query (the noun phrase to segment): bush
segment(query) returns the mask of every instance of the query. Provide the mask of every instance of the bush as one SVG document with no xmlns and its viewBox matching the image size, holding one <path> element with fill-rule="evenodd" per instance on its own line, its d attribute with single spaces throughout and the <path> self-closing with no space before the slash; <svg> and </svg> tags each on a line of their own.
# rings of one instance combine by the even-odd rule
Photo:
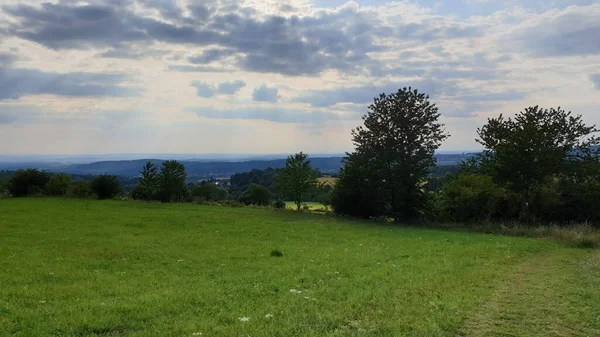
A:
<svg viewBox="0 0 600 337">
<path fill-rule="evenodd" d="M 221 200 L 223 201 L 219 201 L 218 204 L 229 207 L 244 207 L 245 205 L 239 201 L 235 200 Z"/>
<path fill-rule="evenodd" d="M 507 216 L 510 208 L 508 194 L 504 189 L 494 183 L 491 176 L 466 173 L 462 173 L 457 175 L 450 181 L 443 185 L 437 196 L 434 207 L 437 215 L 442 220 L 448 220 L 457 222 L 481 220 Z"/>
<path fill-rule="evenodd" d="M 202 198 L 209 201 L 219 201 L 224 200 L 228 198 L 228 191 L 225 189 L 220 187 L 213 184 L 207 184 L 203 185 L 199 185 L 192 188 L 191 195 L 197 198 Z"/>
<path fill-rule="evenodd" d="M 273 207 L 276 209 L 285 209 L 286 207 L 286 203 L 282 200 L 278 199 L 273 203 Z"/>
<path fill-rule="evenodd" d="M 250 184 L 245 192 L 241 195 L 239 201 L 247 205 L 251 205 L 268 206 L 270 202 L 271 198 L 271 192 L 264 186 L 259 185 L 255 184 Z"/>
<path fill-rule="evenodd" d="M 93 180 L 91 184 L 91 188 L 92 192 L 96 194 L 99 199 L 111 199 L 117 196 L 121 192 L 122 188 L 116 176 L 112 175 L 100 175 Z"/>
<path fill-rule="evenodd" d="M 378 184 L 378 181 L 370 181 L 365 175 L 361 167 L 347 164 L 341 171 L 340 176 L 332 191 L 331 198 L 331 204 L 335 213 L 360 218 L 371 218 L 384 213 L 384 203 L 381 198 L 381 195 L 373 185 Z"/>
<path fill-rule="evenodd" d="M 36 169 L 20 169 L 14 173 L 9 182 L 9 191 L 13 197 L 21 197 L 29 195 L 34 195 L 43 193 L 50 178 L 50 174 L 45 171 L 40 171 Z"/>
<path fill-rule="evenodd" d="M 71 183 L 71 184 L 67 192 L 67 196 L 79 198 L 86 198 L 92 195 L 91 185 L 91 181 L 81 180 L 76 180 Z"/>
<path fill-rule="evenodd" d="M 50 178 L 46 185 L 46 193 L 51 196 L 65 196 L 67 193 L 72 182 L 72 180 L 70 176 L 66 174 L 53 174 Z"/>
<path fill-rule="evenodd" d="M 284 253 L 277 249 L 273 249 L 271 252 L 271 256 L 274 257 L 283 257 Z"/>
</svg>

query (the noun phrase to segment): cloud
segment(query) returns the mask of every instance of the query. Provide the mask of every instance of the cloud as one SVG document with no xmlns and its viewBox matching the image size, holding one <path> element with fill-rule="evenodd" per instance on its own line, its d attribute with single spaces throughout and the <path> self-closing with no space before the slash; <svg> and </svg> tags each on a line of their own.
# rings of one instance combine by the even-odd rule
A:
<svg viewBox="0 0 600 337">
<path fill-rule="evenodd" d="M 199 117 L 215 119 L 228 119 L 251 120 L 264 120 L 281 123 L 318 124 L 328 121 L 351 120 L 358 120 L 360 116 L 352 114 L 350 115 L 343 115 L 325 111 L 293 109 L 288 109 L 280 107 L 271 107 L 265 108 L 257 107 L 226 109 L 219 109 L 203 107 L 187 108 L 188 111 L 196 113 Z"/>
<path fill-rule="evenodd" d="M 169 51 L 159 50 L 155 50 L 145 47 L 141 47 L 121 46 L 117 46 L 119 47 L 114 47 L 100 54 L 100 56 L 104 58 L 127 59 L 131 59 L 138 60 L 150 57 L 160 57 L 169 54 Z"/>
<path fill-rule="evenodd" d="M 202 54 L 190 57 L 188 59 L 189 62 L 195 64 L 205 64 L 210 63 L 231 55 L 235 53 L 235 51 L 228 49 L 207 49 Z"/>
<path fill-rule="evenodd" d="M 273 88 L 266 86 L 268 85 L 263 84 L 255 88 L 253 91 L 252 97 L 254 101 L 273 102 L 277 102 L 279 98 L 278 91 L 278 89 L 274 87 Z"/>
<path fill-rule="evenodd" d="M 563 11 L 551 11 L 537 19 L 537 24 L 530 26 L 526 26 L 521 29 L 511 37 L 516 39 L 520 42 L 522 47 L 531 52 L 535 57 L 550 57 L 584 55 L 600 55 L 600 5 L 593 5 L 584 7 L 572 6 Z"/>
<path fill-rule="evenodd" d="M 205 82 L 199 81 L 194 81 L 190 84 L 196 88 L 197 96 L 205 98 L 213 97 L 217 94 L 228 95 L 232 95 L 236 93 L 241 89 L 246 86 L 245 82 L 241 80 L 234 81 L 224 82 L 217 84 L 210 84 Z"/>
<path fill-rule="evenodd" d="M 7 67 L 13 63 L 16 59 L 16 56 L 6 53 L 0 53 L 0 68 Z"/>
<path fill-rule="evenodd" d="M 589 75 L 589 79 L 592 83 L 596 89 L 600 90 L 600 73 L 595 73 L 597 74 L 593 74 Z"/>
<path fill-rule="evenodd" d="M 198 66 L 180 65 L 170 65 L 169 67 L 168 65 L 168 70 L 182 72 L 195 72 L 210 73 L 231 72 L 231 70 L 215 67 Z"/>
<path fill-rule="evenodd" d="M 197 89 L 196 90 L 197 96 L 205 98 L 209 98 L 214 96 L 215 95 L 215 91 L 212 85 L 206 83 L 201 81 L 194 81 L 190 84 Z"/>
<path fill-rule="evenodd" d="M 47 94 L 62 96 L 101 97 L 109 96 L 120 97 L 139 96 L 143 89 L 136 87 L 128 87 L 120 85 L 129 78 L 128 76 L 120 74 L 102 73 L 88 73 L 84 72 L 64 73 L 45 72 L 33 69 L 15 68 L 5 68 L 0 68 L 0 100 L 5 99 L 17 99 L 23 96 Z"/>
<path fill-rule="evenodd" d="M 8 34 L 39 43 L 51 49 L 63 49 L 114 48 L 104 53 L 104 57 L 142 58 L 141 54 L 117 50 L 116 46 L 158 42 L 205 47 L 212 46 L 201 54 L 188 58 L 192 64 L 204 64 L 220 61 L 226 57 L 232 57 L 236 67 L 249 71 L 282 74 L 290 76 L 318 75 L 327 70 L 335 70 L 349 74 L 360 74 L 365 72 L 365 67 L 379 63 L 370 55 L 390 50 L 389 45 L 382 42 L 389 38 L 423 43 L 481 36 L 481 27 L 471 24 L 459 24 L 443 17 L 431 17 L 415 22 L 405 22 L 401 14 L 382 16 L 370 9 L 362 8 L 352 2 L 334 9 L 305 12 L 301 15 L 281 15 L 267 14 L 254 8 L 240 6 L 236 2 L 220 1 L 207 1 L 206 5 L 189 5 L 186 12 L 173 1 L 141 0 L 134 3 L 130 1 L 95 2 L 85 5 L 75 2 L 44 3 L 40 7 L 21 4 L 2 7 L 5 13 L 14 18 L 8 25 Z M 174 71 L 196 71 L 192 69 L 174 65 Z M 286 11 L 292 10 L 291 6 L 284 6 Z M 148 10 L 159 15 L 147 15 Z"/>
<path fill-rule="evenodd" d="M 218 85 L 218 90 L 220 94 L 228 95 L 232 95 L 239 91 L 241 89 L 246 86 L 246 82 L 239 80 L 236 81 L 219 83 L 221 84 Z"/>
</svg>

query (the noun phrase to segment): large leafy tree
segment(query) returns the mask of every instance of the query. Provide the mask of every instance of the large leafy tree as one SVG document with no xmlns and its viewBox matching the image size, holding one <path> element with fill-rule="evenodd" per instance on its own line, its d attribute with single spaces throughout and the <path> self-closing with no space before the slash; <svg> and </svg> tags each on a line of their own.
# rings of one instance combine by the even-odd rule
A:
<svg viewBox="0 0 600 337">
<path fill-rule="evenodd" d="M 275 187 L 285 196 L 292 198 L 296 205 L 298 210 L 300 210 L 302 203 L 316 187 L 316 173 L 312 168 L 306 154 L 302 152 L 292 155 L 287 158 L 285 168 L 275 177 Z"/>
<path fill-rule="evenodd" d="M 95 177 L 91 183 L 91 191 L 97 195 L 98 199 L 110 199 L 115 197 L 122 191 L 122 187 L 119 182 L 117 176 L 104 174 L 99 176 Z"/>
<path fill-rule="evenodd" d="M 418 217 L 425 203 L 425 186 L 428 169 L 435 165 L 434 152 L 448 136 L 438 121 L 440 114 L 436 105 L 430 102 L 428 96 L 409 87 L 388 95 L 382 94 L 369 106 L 367 114 L 363 117 L 364 125 L 352 130 L 352 136 L 356 149 L 345 158 L 346 167 L 342 172 L 336 188 L 338 193 L 334 198 L 338 210 L 355 208 L 368 205 L 370 211 L 363 214 L 370 216 L 389 216 L 397 221 L 412 219 Z M 344 200 L 345 196 L 351 197 L 352 201 Z"/>
<path fill-rule="evenodd" d="M 595 126 L 589 126 L 583 123 L 581 115 L 574 116 L 560 108 L 545 109 L 536 106 L 527 108 L 512 118 L 505 118 L 501 115 L 497 118 L 488 119 L 487 124 L 477 130 L 479 137 L 478 141 L 484 148 L 484 152 L 474 161 L 479 169 L 493 176 L 496 182 L 500 183 L 522 196 L 524 202 L 529 204 L 535 199 L 535 195 L 543 183 L 552 177 L 576 174 L 586 163 L 597 162 L 597 154 L 594 150 L 600 142 L 600 138 L 593 136 L 598 131 Z"/>
<path fill-rule="evenodd" d="M 136 190 L 137 198 L 145 200 L 150 200 L 154 198 L 157 192 L 159 186 L 160 180 L 158 168 L 151 161 L 147 161 L 140 172 L 140 175 L 137 179 L 139 184 Z"/>
<path fill-rule="evenodd" d="M 53 174 L 50 178 L 46 185 L 46 190 L 49 196 L 65 196 L 68 190 L 72 183 L 72 179 L 70 175 L 64 174 Z"/>
<path fill-rule="evenodd" d="M 9 182 L 9 191 L 13 197 L 21 197 L 29 195 L 41 194 L 45 191 L 46 185 L 50 178 L 50 174 L 48 172 L 35 169 L 18 169 L 12 176 Z"/>
<path fill-rule="evenodd" d="M 170 202 L 177 199 L 180 199 L 185 196 L 187 189 L 185 182 L 187 178 L 185 167 L 182 163 L 174 160 L 163 161 L 159 177 L 160 190 L 159 195 L 162 202 Z"/>
</svg>

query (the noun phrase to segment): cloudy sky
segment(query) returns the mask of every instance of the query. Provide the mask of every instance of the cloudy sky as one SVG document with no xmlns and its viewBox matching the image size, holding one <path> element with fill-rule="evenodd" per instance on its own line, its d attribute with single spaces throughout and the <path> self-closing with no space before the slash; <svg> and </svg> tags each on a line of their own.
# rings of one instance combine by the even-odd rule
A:
<svg viewBox="0 0 600 337">
<path fill-rule="evenodd" d="M 239 0 L 120 0 L 88 1 L 64 0 L 47 2 L 0 0 L 0 154 L 169 153 L 288 153 L 303 150 L 309 153 L 332 153 L 351 150 L 350 130 L 359 125 L 368 105 L 377 94 L 408 86 L 427 92 L 440 109 L 442 121 L 452 136 L 441 150 L 476 150 L 475 131 L 490 115 L 513 114 L 530 105 L 559 106 L 585 116 L 586 122 L 600 124 L 600 2 L 593 0 L 466 0 L 444 1 L 428 0 L 392 2 L 377 0 Z"/>
</svg>

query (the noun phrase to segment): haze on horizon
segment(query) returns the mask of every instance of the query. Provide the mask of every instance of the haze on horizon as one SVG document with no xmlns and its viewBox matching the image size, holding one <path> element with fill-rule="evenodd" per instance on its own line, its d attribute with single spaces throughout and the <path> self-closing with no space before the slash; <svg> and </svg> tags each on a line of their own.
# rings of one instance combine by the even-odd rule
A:
<svg viewBox="0 0 600 337">
<path fill-rule="evenodd" d="M 340 153 L 351 150 L 350 130 L 359 125 L 369 103 L 379 94 L 410 86 L 428 94 L 438 106 L 451 137 L 443 144 L 441 151 L 468 151 L 477 149 L 475 130 L 490 117 L 513 114 L 528 106 L 561 107 L 583 116 L 586 123 L 600 125 L 600 4 L 593 0 L 519 1 L 481 0 L 436 1 L 430 0 L 392 2 L 376 0 L 343 1 L 275 0 L 211 0 L 199 1 L 125 0 L 85 1 L 65 0 L 45 2 L 35 1 L 0 0 L 0 155 L 29 154 L 186 153 L 270 154 L 303 151 L 310 153 Z"/>
</svg>

